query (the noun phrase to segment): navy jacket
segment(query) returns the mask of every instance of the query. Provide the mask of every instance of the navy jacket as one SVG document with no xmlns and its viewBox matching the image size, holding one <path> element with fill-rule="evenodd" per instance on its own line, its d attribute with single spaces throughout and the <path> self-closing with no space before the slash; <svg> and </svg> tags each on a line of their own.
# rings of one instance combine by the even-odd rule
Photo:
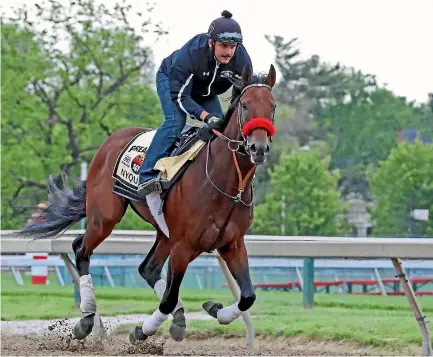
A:
<svg viewBox="0 0 433 357">
<path fill-rule="evenodd" d="M 240 78 L 243 68 L 249 66 L 253 69 L 251 60 L 244 46 L 239 43 L 237 47 L 234 55 L 228 64 L 218 64 L 208 44 L 208 39 L 207 34 L 198 34 L 191 39 L 180 49 L 175 51 L 162 61 L 159 71 L 167 75 L 169 79 L 169 84 L 171 96 L 174 103 L 191 118 L 198 119 L 203 109 L 200 105 L 213 96 L 223 94 L 233 85 L 226 77 L 235 77 Z"/>
</svg>

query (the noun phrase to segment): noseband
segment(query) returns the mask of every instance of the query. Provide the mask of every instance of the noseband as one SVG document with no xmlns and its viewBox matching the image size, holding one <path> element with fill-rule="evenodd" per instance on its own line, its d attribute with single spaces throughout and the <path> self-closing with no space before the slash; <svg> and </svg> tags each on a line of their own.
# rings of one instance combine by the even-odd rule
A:
<svg viewBox="0 0 433 357">
<path fill-rule="evenodd" d="M 248 132 L 243 131 L 244 118 L 240 99 L 247 89 L 254 87 L 263 87 L 268 88 L 271 92 L 272 88 L 268 85 L 260 83 L 254 83 L 256 84 L 251 84 L 244 87 L 239 97 L 237 117 L 238 130 L 242 138 L 242 140 L 231 139 L 220 132 L 213 130 L 214 134 L 218 137 L 228 142 L 228 147 L 231 152 L 232 150 L 233 159 L 238 175 L 239 182 L 238 187 L 238 192 L 236 196 L 229 195 L 216 186 L 211 179 L 208 170 L 208 166 L 210 150 L 210 141 L 208 141 L 206 164 L 206 176 L 216 190 L 225 196 L 231 198 L 236 203 L 241 203 L 245 206 L 250 208 L 253 203 L 253 196 L 250 203 L 245 203 L 242 199 L 242 195 L 249 180 L 253 175 L 256 169 L 255 163 L 244 178 L 242 175 L 237 158 L 236 153 L 243 155 L 250 155 L 250 152 L 247 140 Z M 272 136 L 276 132 L 269 120 L 262 118 L 255 118 L 250 121 L 253 123 L 249 131 L 250 133 L 254 128 L 262 127 L 268 131 L 268 135 Z M 245 152 L 240 152 L 241 148 Z M 254 123 L 256 121 L 256 126 Z"/>
<path fill-rule="evenodd" d="M 275 129 L 272 124 L 269 123 L 269 120 L 262 118 L 255 118 L 250 121 L 252 125 L 249 125 L 248 131 L 245 131 L 244 124 L 245 120 L 244 119 L 242 107 L 240 99 L 247 90 L 252 87 L 263 87 L 267 88 L 272 92 L 272 87 L 268 85 L 261 83 L 254 83 L 244 87 L 239 96 L 238 108 L 237 113 L 237 119 L 238 129 L 241 136 L 243 140 L 237 140 L 231 139 L 219 132 L 213 129 L 214 134 L 228 142 L 228 147 L 232 152 L 236 152 L 242 155 L 250 155 L 249 147 L 247 143 L 247 137 L 249 132 L 258 127 L 262 127 L 267 130 L 271 137 L 275 134 Z"/>
</svg>

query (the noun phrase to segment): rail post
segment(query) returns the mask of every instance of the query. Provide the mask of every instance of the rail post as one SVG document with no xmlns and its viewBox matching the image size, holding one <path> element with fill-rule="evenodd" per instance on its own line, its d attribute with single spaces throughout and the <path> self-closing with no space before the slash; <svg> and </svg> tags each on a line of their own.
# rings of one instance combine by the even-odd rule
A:
<svg viewBox="0 0 433 357">
<path fill-rule="evenodd" d="M 303 291 L 303 300 L 304 308 L 309 309 L 313 308 L 314 300 L 314 295 L 315 291 L 314 282 L 314 258 L 304 258 L 303 279 L 303 285 L 302 289 Z"/>
</svg>

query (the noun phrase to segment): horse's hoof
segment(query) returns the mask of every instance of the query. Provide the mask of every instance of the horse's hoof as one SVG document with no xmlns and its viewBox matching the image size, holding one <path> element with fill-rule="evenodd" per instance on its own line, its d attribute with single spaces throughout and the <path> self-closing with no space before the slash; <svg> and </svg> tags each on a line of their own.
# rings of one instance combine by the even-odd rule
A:
<svg viewBox="0 0 433 357">
<path fill-rule="evenodd" d="M 89 319 L 83 318 L 78 321 L 75 325 L 73 331 L 74 337 L 79 340 L 81 340 L 85 338 L 92 332 L 93 324 L 93 316 L 90 324 Z"/>
<path fill-rule="evenodd" d="M 141 327 L 140 326 L 136 326 L 131 332 L 129 335 L 129 339 L 132 344 L 136 344 L 137 342 L 141 342 L 146 340 L 148 337 L 148 336 L 144 334 Z"/>
<path fill-rule="evenodd" d="M 186 327 L 186 323 L 184 314 L 184 310 L 183 308 L 179 308 L 174 314 L 173 316 L 173 320 L 169 329 L 169 332 L 171 336 L 175 341 L 179 342 L 183 340 L 184 338 Z"/>
<path fill-rule="evenodd" d="M 223 307 L 224 306 L 220 303 L 212 301 L 208 301 L 204 303 L 203 302 L 202 306 L 205 311 L 211 316 L 217 319 L 217 314 L 218 310 L 222 309 Z"/>
<path fill-rule="evenodd" d="M 104 339 L 108 337 L 108 335 L 106 329 L 105 329 L 101 318 L 98 313 L 97 313 L 94 318 L 94 325 L 92 329 L 91 335 L 92 335 L 96 338 L 100 339 Z"/>
<path fill-rule="evenodd" d="M 184 338 L 185 334 L 186 326 L 180 326 L 174 323 L 172 323 L 169 329 L 169 332 L 172 338 L 177 342 L 181 342 Z"/>
</svg>

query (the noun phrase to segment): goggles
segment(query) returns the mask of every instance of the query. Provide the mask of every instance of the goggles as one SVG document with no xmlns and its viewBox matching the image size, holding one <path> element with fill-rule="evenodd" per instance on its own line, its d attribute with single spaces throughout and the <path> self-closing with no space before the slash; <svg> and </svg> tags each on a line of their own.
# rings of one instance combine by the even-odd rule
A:
<svg viewBox="0 0 433 357">
<path fill-rule="evenodd" d="M 215 41 L 219 41 L 225 43 L 242 43 L 243 38 L 241 34 L 234 32 L 222 32 L 224 33 L 220 33 L 215 36 Z"/>
</svg>

